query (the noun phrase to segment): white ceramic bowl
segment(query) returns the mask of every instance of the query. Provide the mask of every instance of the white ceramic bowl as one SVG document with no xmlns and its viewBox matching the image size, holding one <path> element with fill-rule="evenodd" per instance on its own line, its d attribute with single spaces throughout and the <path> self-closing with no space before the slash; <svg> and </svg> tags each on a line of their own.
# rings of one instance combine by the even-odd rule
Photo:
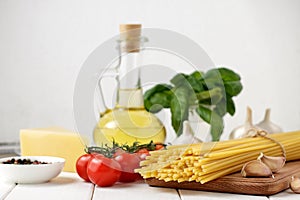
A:
<svg viewBox="0 0 300 200">
<path fill-rule="evenodd" d="M 57 157 L 43 156 L 16 156 L 14 157 L 8 157 L 0 159 L 0 180 L 5 182 L 12 183 L 19 183 L 24 184 L 39 183 L 46 182 L 55 177 L 59 175 L 63 168 L 65 163 L 65 159 Z M 36 160 L 43 162 L 47 162 L 47 164 L 35 164 L 37 165 L 29 164 L 22 165 L 18 164 L 4 164 L 5 161 L 12 159 L 12 158 L 19 159 L 29 159 L 32 161 Z"/>
</svg>

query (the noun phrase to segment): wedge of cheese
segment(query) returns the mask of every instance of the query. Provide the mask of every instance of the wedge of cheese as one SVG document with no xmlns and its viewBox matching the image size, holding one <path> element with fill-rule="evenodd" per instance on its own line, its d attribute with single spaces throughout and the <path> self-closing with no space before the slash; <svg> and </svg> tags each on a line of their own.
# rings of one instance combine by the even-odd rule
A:
<svg viewBox="0 0 300 200">
<path fill-rule="evenodd" d="M 65 158 L 66 162 L 63 170 L 69 172 L 76 172 L 76 162 L 79 157 L 84 154 L 85 144 L 88 144 L 86 139 L 81 136 L 77 133 L 58 127 L 53 127 L 49 128 L 25 129 L 20 130 L 20 140 L 21 156 L 53 156 Z"/>
</svg>

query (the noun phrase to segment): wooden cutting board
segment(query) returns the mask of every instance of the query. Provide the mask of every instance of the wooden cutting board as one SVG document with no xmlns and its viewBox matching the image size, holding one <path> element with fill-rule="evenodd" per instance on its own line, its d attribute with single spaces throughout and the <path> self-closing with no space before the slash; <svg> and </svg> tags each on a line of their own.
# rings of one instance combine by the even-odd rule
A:
<svg viewBox="0 0 300 200">
<path fill-rule="evenodd" d="M 173 188 L 182 189 L 209 191 L 222 192 L 243 194 L 260 195 L 272 195 L 280 192 L 288 188 L 292 176 L 300 175 L 300 161 L 295 161 L 291 162 L 287 162 L 285 165 L 278 173 L 274 174 L 275 178 L 246 178 L 242 177 L 240 173 L 231 174 L 209 182 L 204 184 L 198 183 L 194 181 L 190 182 L 183 182 L 179 183 L 174 181 L 167 182 L 160 180 L 154 178 L 146 179 L 146 183 L 152 186 Z"/>
</svg>

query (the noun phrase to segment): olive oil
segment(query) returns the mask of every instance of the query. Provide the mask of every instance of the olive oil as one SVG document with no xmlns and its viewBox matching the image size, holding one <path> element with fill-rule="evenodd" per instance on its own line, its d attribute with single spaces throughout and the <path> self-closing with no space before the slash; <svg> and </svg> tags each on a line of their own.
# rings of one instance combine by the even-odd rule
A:
<svg viewBox="0 0 300 200">
<path fill-rule="evenodd" d="M 128 108 L 130 109 L 116 109 L 110 110 L 100 119 L 94 131 L 94 140 L 97 145 L 111 144 L 113 140 L 118 143 L 125 144 L 123 143 L 131 144 L 137 141 L 141 143 L 149 143 L 151 140 L 155 142 L 164 142 L 165 138 L 165 128 L 157 117 L 151 113 L 142 108 L 138 109 Z"/>
</svg>

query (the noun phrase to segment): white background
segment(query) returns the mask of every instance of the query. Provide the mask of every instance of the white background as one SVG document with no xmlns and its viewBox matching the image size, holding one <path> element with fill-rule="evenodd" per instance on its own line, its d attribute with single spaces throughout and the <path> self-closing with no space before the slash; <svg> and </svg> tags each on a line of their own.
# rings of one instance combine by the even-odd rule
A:
<svg viewBox="0 0 300 200">
<path fill-rule="evenodd" d="M 227 65 L 241 75 L 244 88 L 242 93 L 235 99 L 237 109 L 234 117 L 226 117 L 224 137 L 235 127 L 243 123 L 247 104 L 254 110 L 253 117 L 255 123 L 262 119 L 266 108 L 271 108 L 271 117 L 273 121 L 287 131 L 300 129 L 300 14 L 300 0 L 225 0 L 188 0 L 184 1 L 164 0 L 157 0 L 145 1 L 137 0 L 115 1 L 46 0 L 42 1 L 36 0 L 0 0 L 0 142 L 18 140 L 19 129 L 24 128 L 59 126 L 74 130 L 75 126 L 72 106 L 74 85 L 81 66 L 90 53 L 100 44 L 118 33 L 118 27 L 120 23 L 139 22 L 148 28 L 160 28 L 172 30 L 187 36 L 199 44 L 207 53 L 216 65 Z M 186 67 L 182 66 L 182 72 Z"/>
</svg>

